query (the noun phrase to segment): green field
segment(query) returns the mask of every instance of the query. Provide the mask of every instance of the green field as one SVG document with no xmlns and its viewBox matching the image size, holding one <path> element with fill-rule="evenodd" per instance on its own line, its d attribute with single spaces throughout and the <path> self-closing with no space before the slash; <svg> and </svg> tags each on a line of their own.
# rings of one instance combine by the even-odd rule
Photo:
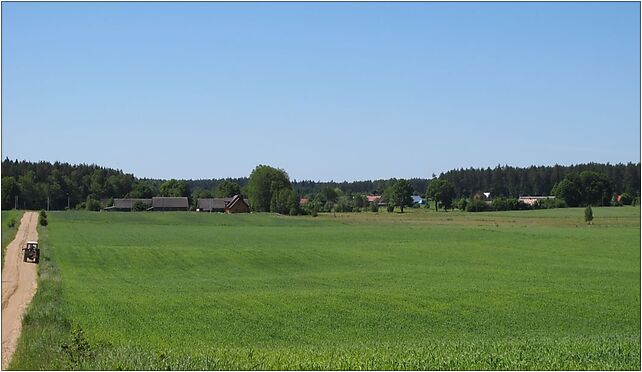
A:
<svg viewBox="0 0 642 372">
<path fill-rule="evenodd" d="M 14 239 L 20 225 L 20 221 L 23 215 L 23 211 L 13 210 L 8 210 L 6 211 L 1 211 L 1 241 L 2 267 L 4 264 L 4 255 L 7 245 Z M 9 227 L 8 221 L 15 220 L 15 224 L 13 227 Z"/>
<path fill-rule="evenodd" d="M 184 213 L 130 213 L 50 212 L 49 227 L 40 230 L 43 253 L 39 290 L 29 310 L 12 369 L 566 369 L 640 369 L 640 208 L 594 208 L 594 226 L 584 225 L 582 209 L 474 213 L 440 212 L 413 209 L 404 214 L 364 213 L 293 217 L 264 214 L 238 215 Z M 72 330 L 80 328 L 84 335 L 72 341 Z"/>
</svg>

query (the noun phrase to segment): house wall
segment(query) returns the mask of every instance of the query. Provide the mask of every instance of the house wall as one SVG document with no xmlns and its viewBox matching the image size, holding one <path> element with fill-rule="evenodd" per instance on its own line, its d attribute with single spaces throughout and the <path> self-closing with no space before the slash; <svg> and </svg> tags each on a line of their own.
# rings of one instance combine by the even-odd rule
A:
<svg viewBox="0 0 642 372">
<path fill-rule="evenodd" d="M 249 213 L 250 211 L 249 207 L 248 207 L 244 202 L 240 201 L 236 203 L 230 208 L 226 208 L 226 212 L 229 213 Z"/>
</svg>

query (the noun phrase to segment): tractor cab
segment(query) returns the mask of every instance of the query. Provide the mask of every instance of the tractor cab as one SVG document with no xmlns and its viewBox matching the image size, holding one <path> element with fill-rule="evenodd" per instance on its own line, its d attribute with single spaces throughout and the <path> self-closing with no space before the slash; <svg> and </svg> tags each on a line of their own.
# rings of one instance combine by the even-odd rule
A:
<svg viewBox="0 0 642 372">
<path fill-rule="evenodd" d="M 36 241 L 27 241 L 26 245 L 23 249 L 24 252 L 23 259 L 24 262 L 28 262 L 39 263 L 40 250 L 39 249 L 38 242 Z"/>
</svg>

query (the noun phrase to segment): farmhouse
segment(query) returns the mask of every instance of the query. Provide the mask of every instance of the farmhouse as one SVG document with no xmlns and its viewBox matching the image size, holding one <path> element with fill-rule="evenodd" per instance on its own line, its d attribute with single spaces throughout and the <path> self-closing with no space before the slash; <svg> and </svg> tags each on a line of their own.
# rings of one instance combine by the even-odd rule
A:
<svg viewBox="0 0 642 372">
<path fill-rule="evenodd" d="M 529 205 L 533 205 L 539 201 L 542 200 L 551 199 L 555 199 L 555 196 L 520 196 L 518 200 L 524 203 Z"/>
<path fill-rule="evenodd" d="M 187 211 L 189 206 L 187 197 L 152 197 L 152 206 L 146 210 L 161 211 Z"/>
<path fill-rule="evenodd" d="M 381 199 L 381 195 L 368 195 L 366 196 L 368 203 L 378 202 Z"/>
<path fill-rule="evenodd" d="M 104 208 L 104 210 L 109 211 L 132 211 L 134 207 L 137 203 L 141 203 L 144 205 L 146 210 L 152 203 L 152 199 L 123 198 L 113 200 L 113 205 L 108 207 Z"/>
<path fill-rule="evenodd" d="M 202 198 L 197 200 L 197 207 L 198 211 L 211 212 L 242 213 L 247 213 L 250 211 L 249 204 L 249 200 L 243 198 L 239 195 L 235 195 L 234 197 L 228 198 Z"/>
</svg>

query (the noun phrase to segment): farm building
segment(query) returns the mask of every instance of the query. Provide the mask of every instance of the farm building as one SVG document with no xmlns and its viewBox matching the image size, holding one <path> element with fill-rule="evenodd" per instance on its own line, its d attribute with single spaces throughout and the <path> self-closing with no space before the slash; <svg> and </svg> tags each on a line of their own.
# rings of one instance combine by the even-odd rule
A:
<svg viewBox="0 0 642 372">
<path fill-rule="evenodd" d="M 368 202 L 370 203 L 374 202 L 378 202 L 381 198 L 381 195 L 367 195 L 366 197 Z"/>
<path fill-rule="evenodd" d="M 141 203 L 146 206 L 145 209 L 149 208 L 152 203 L 152 199 L 123 198 L 119 199 L 113 199 L 113 205 L 108 207 L 104 208 L 104 210 L 109 211 L 132 211 L 134 207 L 137 203 Z"/>
<path fill-rule="evenodd" d="M 241 198 L 238 194 L 233 197 L 227 198 L 202 198 L 197 200 L 197 210 L 207 212 L 216 212 L 239 213 L 245 213 L 249 212 L 249 200 Z"/>
<path fill-rule="evenodd" d="M 524 203 L 529 205 L 533 205 L 537 202 L 541 200 L 551 199 L 555 199 L 555 196 L 520 196 L 518 200 Z"/>
<path fill-rule="evenodd" d="M 411 196 L 413 200 L 413 204 L 424 205 L 426 204 L 426 201 L 421 196 L 417 195 L 413 195 Z"/>
<path fill-rule="evenodd" d="M 151 207 L 147 210 L 160 211 L 187 211 L 189 207 L 188 201 L 187 197 L 153 197 Z"/>
</svg>

